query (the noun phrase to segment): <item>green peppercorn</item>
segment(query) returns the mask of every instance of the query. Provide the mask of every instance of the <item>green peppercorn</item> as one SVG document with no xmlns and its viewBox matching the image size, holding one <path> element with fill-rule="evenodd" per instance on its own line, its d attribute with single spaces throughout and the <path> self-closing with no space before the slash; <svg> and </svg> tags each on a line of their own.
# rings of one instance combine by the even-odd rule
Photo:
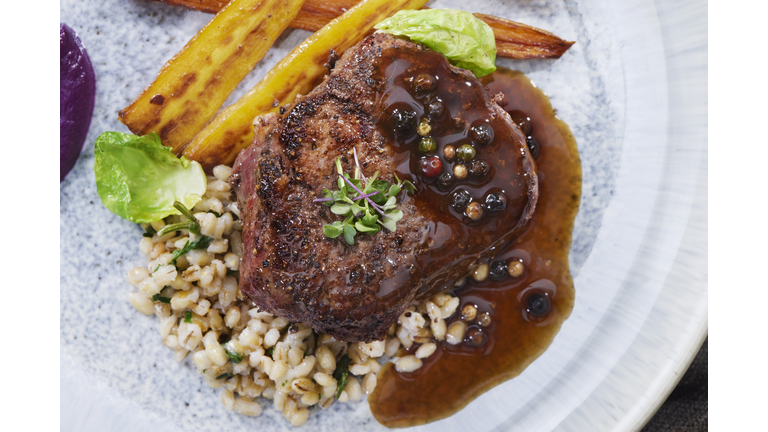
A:
<svg viewBox="0 0 768 432">
<path fill-rule="evenodd" d="M 476 153 L 474 148 L 468 144 L 462 144 L 456 151 L 456 157 L 460 160 L 467 162 L 471 161 L 475 156 Z"/>
<path fill-rule="evenodd" d="M 435 152 L 437 148 L 437 144 L 434 138 L 430 137 L 425 137 L 420 140 L 419 146 L 419 150 L 423 153 L 431 154 Z"/>
</svg>

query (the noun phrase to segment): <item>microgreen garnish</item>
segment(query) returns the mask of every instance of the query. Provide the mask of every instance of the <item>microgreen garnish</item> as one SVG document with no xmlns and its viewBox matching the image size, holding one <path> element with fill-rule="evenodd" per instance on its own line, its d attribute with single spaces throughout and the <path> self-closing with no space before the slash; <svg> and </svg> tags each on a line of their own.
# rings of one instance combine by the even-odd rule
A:
<svg viewBox="0 0 768 432">
<path fill-rule="evenodd" d="M 356 165 L 353 178 L 343 171 L 340 157 L 336 158 L 335 164 L 338 175 L 338 190 L 333 191 L 326 189 L 322 190 L 323 197 L 313 201 L 320 202 L 329 207 L 332 213 L 346 218 L 342 221 L 336 221 L 323 227 L 323 234 L 331 239 L 343 235 L 345 241 L 351 245 L 355 244 L 355 237 L 359 232 L 372 235 L 380 231 L 382 226 L 391 231 L 395 231 L 397 222 L 403 218 L 403 212 L 397 208 L 397 195 L 404 189 L 411 194 L 415 193 L 415 186 L 409 181 L 401 181 L 395 174 L 396 184 L 391 184 L 385 180 L 377 180 L 379 172 L 375 172 L 372 177 L 366 178 L 363 174 L 357 157 L 356 150 L 352 149 Z"/>
</svg>

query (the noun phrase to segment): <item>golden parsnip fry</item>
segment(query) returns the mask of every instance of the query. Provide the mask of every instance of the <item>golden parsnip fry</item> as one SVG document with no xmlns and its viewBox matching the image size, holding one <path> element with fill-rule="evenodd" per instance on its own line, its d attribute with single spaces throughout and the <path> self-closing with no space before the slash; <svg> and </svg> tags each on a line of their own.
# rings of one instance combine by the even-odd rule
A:
<svg viewBox="0 0 768 432">
<path fill-rule="evenodd" d="M 551 33 L 528 25 L 489 15 L 474 13 L 476 17 L 482 20 L 493 29 L 496 42 L 497 56 L 519 59 L 540 58 L 559 58 L 575 43 L 566 41 Z"/>
<path fill-rule="evenodd" d="M 134 134 L 143 135 L 153 132 L 158 133 L 164 145 L 169 146 L 178 154 L 191 140 L 215 115 L 231 93 L 262 58 L 279 36 L 298 13 L 305 0 L 234 0 L 218 14 L 176 55 L 162 67 L 155 81 L 139 95 L 137 99 L 118 114 L 120 119 Z"/>
<path fill-rule="evenodd" d="M 565 40 L 549 32 L 523 24 L 489 15 L 475 13 L 474 15 L 484 21 L 493 29 L 497 47 L 497 56 L 516 59 L 545 58 L 560 58 L 574 43 Z M 360 0 L 307 0 L 297 16 L 289 27 L 312 31 L 317 31 L 337 16 L 357 4 Z M 157 0 L 165 3 L 179 5 L 198 10 L 209 12 L 218 10 L 216 4 L 226 4 L 225 0 Z"/>
<path fill-rule="evenodd" d="M 314 32 L 320 29 L 333 19 L 339 16 L 356 5 L 361 0 L 308 0 L 304 5 L 298 15 L 290 25 L 290 27 Z"/>
<path fill-rule="evenodd" d="M 256 116 L 277 111 L 279 105 L 293 102 L 297 94 L 307 94 L 321 77 L 327 73 L 326 63 L 331 50 L 341 53 L 362 39 L 377 23 L 402 9 L 418 9 L 428 0 L 365 0 L 318 31 L 298 46 L 269 72 L 260 82 L 238 101 L 225 109 L 192 140 L 183 153 L 186 157 L 200 162 L 208 173 L 215 165 L 232 163 L 240 151 L 250 145 L 253 139 L 253 121 Z"/>
<path fill-rule="evenodd" d="M 176 5 L 183 6 L 188 8 L 210 13 L 216 13 L 223 9 L 229 2 L 229 0 L 155 0 L 157 1 L 171 5 Z"/>
</svg>

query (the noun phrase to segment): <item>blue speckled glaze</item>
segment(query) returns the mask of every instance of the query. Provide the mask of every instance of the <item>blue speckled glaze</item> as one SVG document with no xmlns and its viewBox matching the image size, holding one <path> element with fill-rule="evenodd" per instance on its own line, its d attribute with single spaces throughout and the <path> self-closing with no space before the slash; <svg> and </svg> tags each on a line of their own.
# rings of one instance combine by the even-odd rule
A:
<svg viewBox="0 0 768 432">
<path fill-rule="evenodd" d="M 584 399 L 598 405 L 586 414 L 589 430 L 608 430 L 634 405 L 626 401 L 618 414 L 605 407 L 604 400 L 587 399 L 617 363 L 652 311 L 658 312 L 654 300 L 664 295 L 664 279 L 674 259 L 687 219 L 662 226 L 674 235 L 653 237 L 657 242 L 670 241 L 654 253 L 660 262 L 639 260 L 653 228 L 651 209 L 661 208 L 661 178 L 669 175 L 667 146 L 677 145 L 667 134 L 668 94 L 665 56 L 654 3 L 647 1 L 624 2 L 559 0 L 501 1 L 444 1 L 430 2 L 429 7 L 449 7 L 497 15 L 540 27 L 577 43 L 559 60 L 498 61 L 502 65 L 525 72 L 550 98 L 559 115 L 571 128 L 577 141 L 583 165 L 582 203 L 575 225 L 570 261 L 576 284 L 576 307 L 550 349 L 519 377 L 488 392 L 457 415 L 419 429 L 428 430 L 504 430 L 513 425 L 522 430 L 584 430 L 584 413 L 570 423 L 562 419 L 585 408 Z M 264 414 L 256 419 L 227 412 L 220 401 L 222 391 L 208 388 L 188 360 L 177 364 L 172 351 L 162 345 L 158 330 L 159 319 L 139 314 L 126 300 L 130 287 L 124 277 L 130 268 L 147 264 L 138 249 L 142 229 L 106 211 L 97 197 L 93 169 L 93 141 L 103 130 L 128 131 L 116 117 L 154 78 L 157 72 L 213 16 L 148 0 L 61 0 L 61 21 L 75 29 L 87 49 L 96 72 L 97 88 L 95 110 L 85 147 L 73 170 L 60 185 L 62 411 L 63 430 L 204 430 L 289 430 L 293 428 L 263 399 Z M 326 411 L 312 414 L 304 430 L 384 430 L 371 416 L 367 403 L 336 404 Z M 288 30 L 227 102 L 236 100 L 309 33 Z M 660 324 L 667 336 L 654 342 L 660 354 L 682 337 Z M 694 193 L 686 189 L 681 195 L 674 214 L 690 214 Z M 696 177 L 695 158 L 676 174 L 692 185 Z M 640 264 L 661 272 L 631 284 Z M 691 298 L 701 299 L 702 289 L 690 291 Z M 545 405 L 554 414 L 542 417 Z M 698 27 L 691 30 L 694 38 L 702 32 Z"/>
</svg>

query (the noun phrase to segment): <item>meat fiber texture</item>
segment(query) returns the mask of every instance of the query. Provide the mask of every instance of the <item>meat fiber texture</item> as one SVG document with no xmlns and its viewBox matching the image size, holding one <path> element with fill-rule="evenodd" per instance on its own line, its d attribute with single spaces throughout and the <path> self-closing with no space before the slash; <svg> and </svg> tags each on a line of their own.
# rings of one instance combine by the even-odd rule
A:
<svg viewBox="0 0 768 432">
<path fill-rule="evenodd" d="M 405 214 L 394 233 L 384 229 L 372 236 L 357 234 L 355 245 L 323 236 L 323 225 L 340 219 L 325 206 L 314 202 L 324 188 L 336 190 L 335 158 L 341 157 L 344 172 L 352 173 L 356 164 L 351 151 L 355 148 L 364 174 L 379 172 L 379 179 L 394 182 L 395 164 L 393 147 L 377 127 L 376 118 L 382 112 L 376 97 L 386 80 L 376 72 L 382 53 L 394 49 L 429 50 L 419 45 L 377 32 L 346 51 L 323 82 L 307 95 L 299 97 L 282 115 L 272 114 L 256 118 L 254 143 L 237 157 L 230 182 L 237 194 L 242 216 L 244 249 L 240 273 L 240 289 L 262 309 L 346 341 L 382 340 L 390 327 L 409 304 L 452 286 L 474 266 L 491 258 L 501 246 L 515 237 L 533 213 L 538 193 L 534 162 L 524 149 L 524 137 L 505 112 L 489 96 L 485 102 L 491 115 L 502 118 L 515 148 L 508 150 L 526 183 L 522 193 L 523 205 L 513 219 L 499 219 L 498 224 L 507 224 L 502 236 L 477 228 L 470 243 L 458 237 L 468 232 L 438 232 L 436 220 L 442 216 L 427 209 L 419 193 L 409 197 L 402 191 L 399 207 Z M 447 65 L 460 79 L 478 82 L 470 72 Z"/>
</svg>

